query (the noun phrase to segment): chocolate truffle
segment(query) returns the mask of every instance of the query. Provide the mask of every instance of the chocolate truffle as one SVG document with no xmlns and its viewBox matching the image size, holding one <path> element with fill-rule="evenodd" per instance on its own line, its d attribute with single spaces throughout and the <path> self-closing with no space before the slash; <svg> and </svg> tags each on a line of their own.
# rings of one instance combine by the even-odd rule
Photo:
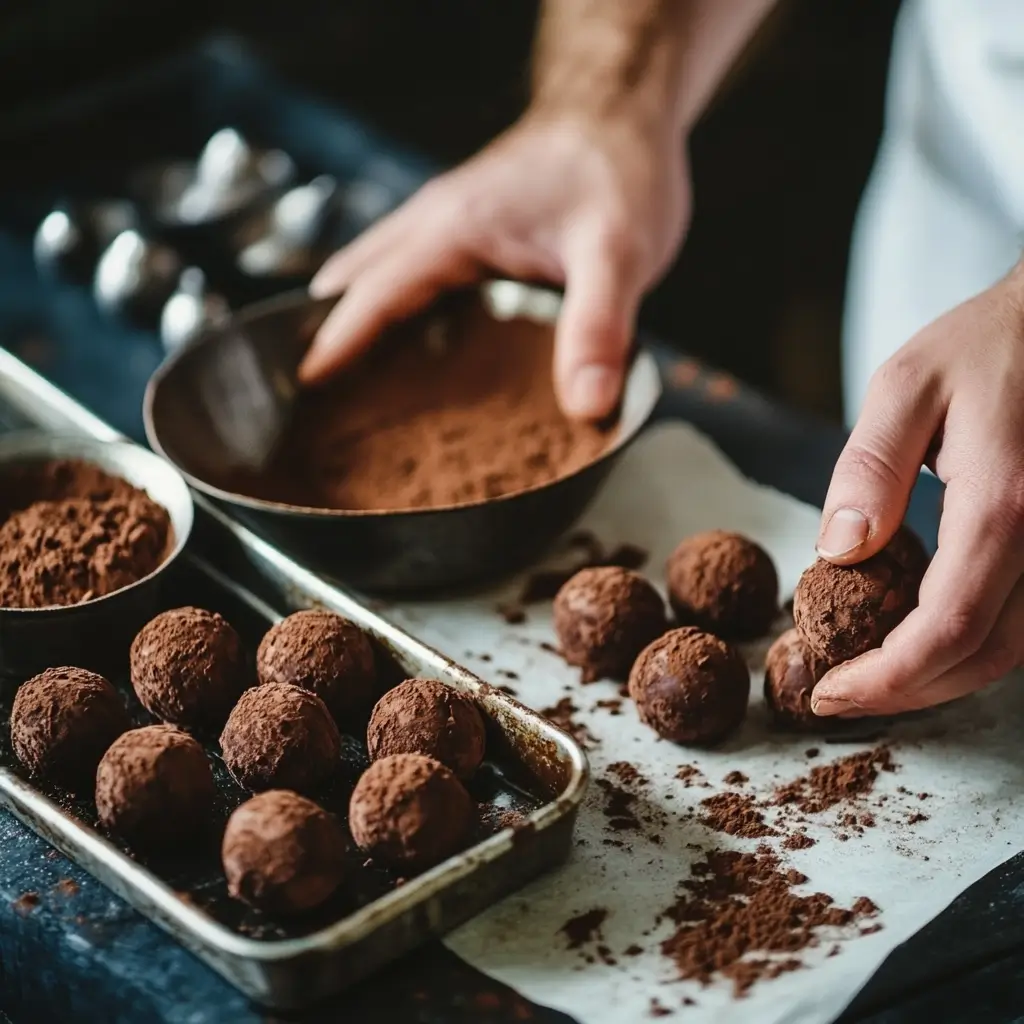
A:
<svg viewBox="0 0 1024 1024">
<path fill-rule="evenodd" d="M 101 676 L 80 668 L 64 667 L 49 669 L 22 684 L 15 697 L 10 718 L 12 746 L 19 760 L 32 775 L 43 776 L 74 792 L 90 792 L 95 782 L 96 769 L 103 754 L 113 741 L 130 727 L 129 717 L 121 699 L 111 684 Z"/>
<path fill-rule="evenodd" d="M 819 558 L 802 575 L 794 594 L 793 607 L 794 620 L 809 648 L 828 665 L 833 666 L 856 657 L 880 645 L 888 634 L 897 627 L 917 604 L 920 585 L 927 565 L 927 558 L 919 540 L 902 527 L 887 546 L 874 556 L 855 565 L 838 566 Z"/>
<path fill-rule="evenodd" d="M 778 576 L 770 556 L 762 547 L 740 534 L 721 530 L 712 530 L 691 536 L 680 543 L 668 560 L 667 577 L 670 603 L 680 625 L 692 625 L 732 641 L 753 639 L 767 634 L 778 612 Z"/>
<path fill-rule="evenodd" d="M 349 804 L 349 826 L 358 847 L 376 860 L 402 870 L 419 871 L 432 867 L 461 849 L 468 838 L 473 818 L 473 803 L 468 793 L 454 774 L 437 760 L 418 754 L 396 754 L 374 762 L 357 783 Z"/>
<path fill-rule="evenodd" d="M 157 851 L 167 848 L 180 848 L 208 826 L 213 806 L 215 790 L 211 768 L 202 747 L 188 734 L 171 725 L 154 725 L 125 732 L 113 743 L 101 760 L 96 775 L 95 801 L 100 822 L 136 848 Z"/>
<path fill-rule="evenodd" d="M 246 691 L 231 712 L 220 738 L 224 763 L 239 784 L 253 790 L 284 788 L 304 792 L 314 791 L 332 777 L 337 768 L 340 755 L 340 736 L 336 725 L 325 705 L 316 695 L 299 687 L 283 683 L 267 683 Z"/>
<path fill-rule="evenodd" d="M 288 683 L 313 692 L 324 702 L 339 724 L 369 710 L 378 695 L 373 649 L 366 634 L 349 620 L 327 610 L 311 609 L 298 612 L 275 624 L 263 638 L 257 653 L 257 672 L 261 683 Z"/>
<path fill-rule="evenodd" d="M 740 725 L 746 713 L 750 687 L 749 671 L 743 659 L 735 649 L 722 639 L 693 627 L 684 627 L 670 631 L 648 646 L 636 660 L 629 678 L 629 692 L 637 707 L 640 719 L 664 738 L 683 744 L 711 745 L 723 739 Z"/>
<path fill-rule="evenodd" d="M 568 663 L 581 668 L 583 683 L 603 678 L 625 679 L 638 653 L 667 628 L 665 606 L 658 592 L 638 573 L 618 567 L 598 567 L 581 570 L 565 583 L 556 595 L 553 608 L 554 624 L 562 655 Z"/>
<path fill-rule="evenodd" d="M 245 659 L 239 635 L 220 614 L 193 607 L 182 607 L 162 613 L 149 622 L 136 636 L 130 651 L 131 680 L 138 699 L 147 710 L 156 717 L 184 728 L 219 728 L 247 684 Z"/>
<path fill-rule="evenodd" d="M 816 716 L 811 708 L 810 697 L 815 685 L 825 674 L 829 667 L 812 653 L 796 628 L 785 631 L 771 646 L 766 657 L 764 688 L 764 699 L 774 724 L 781 729 L 792 731 L 821 731 L 835 725 L 837 718 Z"/>
<path fill-rule="evenodd" d="M 289 915 L 310 910 L 328 899 L 341 882 L 344 872 L 345 839 L 337 819 L 313 802 L 288 790 L 271 790 L 255 796 L 238 807 L 228 819 L 222 845 L 222 861 L 230 895 L 270 914 Z"/>
<path fill-rule="evenodd" d="M 483 759 L 485 746 L 485 730 L 482 716 L 472 698 L 439 681 L 431 679 L 409 679 L 385 694 L 373 709 L 367 732 L 367 747 L 372 760 L 396 754 L 417 753 L 436 759 L 453 771 L 461 780 L 469 780 Z"/>
</svg>

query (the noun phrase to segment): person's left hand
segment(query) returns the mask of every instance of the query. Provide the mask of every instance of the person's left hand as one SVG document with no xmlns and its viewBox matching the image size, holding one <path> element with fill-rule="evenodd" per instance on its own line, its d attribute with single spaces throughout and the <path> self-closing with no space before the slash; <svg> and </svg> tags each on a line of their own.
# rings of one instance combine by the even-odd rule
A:
<svg viewBox="0 0 1024 1024">
<path fill-rule="evenodd" d="M 919 605 L 878 648 L 831 670 L 815 687 L 811 703 L 816 714 L 852 716 L 891 714 L 938 704 L 980 689 L 1024 662 L 1024 263 L 996 285 L 928 325 L 879 370 L 872 381 L 861 416 L 837 464 L 825 504 L 817 552 L 835 564 L 855 564 L 882 549 L 900 524 L 922 464 L 929 466 L 946 485 L 937 552 L 923 580 Z"/>
</svg>

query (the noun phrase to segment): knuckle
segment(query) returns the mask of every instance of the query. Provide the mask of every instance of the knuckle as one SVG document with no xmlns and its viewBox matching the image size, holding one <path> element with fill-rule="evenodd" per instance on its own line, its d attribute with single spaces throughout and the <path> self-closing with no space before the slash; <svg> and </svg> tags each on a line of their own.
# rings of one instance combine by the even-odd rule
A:
<svg viewBox="0 0 1024 1024">
<path fill-rule="evenodd" d="M 901 485 L 900 473 L 894 468 L 894 461 L 886 454 L 863 443 L 851 442 L 844 451 L 837 468 L 840 475 L 855 479 L 860 483 L 886 489 Z"/>
<path fill-rule="evenodd" d="M 901 394 L 919 390 L 927 384 L 930 379 L 930 372 L 915 350 L 913 345 L 908 345 L 899 350 L 876 370 L 870 382 L 870 389 L 877 392 Z"/>
<path fill-rule="evenodd" d="M 982 613 L 976 608 L 963 606 L 948 609 L 940 621 L 937 635 L 942 645 L 955 656 L 965 658 L 976 653 L 981 648 L 987 637 L 987 624 Z"/>
<path fill-rule="evenodd" d="M 1014 645 L 1008 643 L 1004 637 L 992 637 L 982 648 L 978 654 L 976 666 L 978 677 L 986 684 L 998 680 L 1012 671 L 1020 665 L 1020 659 Z"/>
</svg>

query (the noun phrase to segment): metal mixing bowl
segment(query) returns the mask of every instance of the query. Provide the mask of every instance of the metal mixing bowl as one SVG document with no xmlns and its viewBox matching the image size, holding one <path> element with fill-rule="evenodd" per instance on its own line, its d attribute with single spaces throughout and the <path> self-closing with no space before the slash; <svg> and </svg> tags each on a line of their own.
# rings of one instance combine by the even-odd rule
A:
<svg viewBox="0 0 1024 1024">
<path fill-rule="evenodd" d="M 91 463 L 145 491 L 155 501 L 168 511 L 173 529 L 173 547 L 160 567 L 144 579 L 110 594 L 77 605 L 39 609 L 0 608 L 0 679 L 20 682 L 51 666 L 77 666 L 110 675 L 126 663 L 129 646 L 136 633 L 158 610 L 160 580 L 185 548 L 192 530 L 194 514 L 191 493 L 180 473 L 158 456 L 135 444 L 33 432 L 0 436 L 0 478 L 14 466 L 67 458 Z"/>
<path fill-rule="evenodd" d="M 298 293 L 260 303 L 238 313 L 230 330 L 213 329 L 166 361 L 149 382 L 144 409 L 147 436 L 153 448 L 174 463 L 196 489 L 229 506 L 235 516 L 311 566 L 367 592 L 402 593 L 429 591 L 491 580 L 532 562 L 578 519 L 623 451 L 648 422 L 662 392 L 656 360 L 642 348 L 636 354 L 627 380 L 618 429 L 606 453 L 582 469 L 545 485 L 495 499 L 437 509 L 398 511 L 342 511 L 308 508 L 267 501 L 225 491 L 210 481 L 224 478 L 223 467 L 231 465 L 231 453 L 215 427 L 203 386 L 215 367 L 230 362 L 231 347 L 242 333 L 265 373 L 293 375 L 300 358 L 334 303 Z M 557 317 L 560 299 L 556 293 L 509 281 L 499 281 L 443 301 L 481 302 L 496 321 L 522 316 L 549 323 Z M 295 388 L 266 386 L 267 394 L 292 394 Z"/>
</svg>

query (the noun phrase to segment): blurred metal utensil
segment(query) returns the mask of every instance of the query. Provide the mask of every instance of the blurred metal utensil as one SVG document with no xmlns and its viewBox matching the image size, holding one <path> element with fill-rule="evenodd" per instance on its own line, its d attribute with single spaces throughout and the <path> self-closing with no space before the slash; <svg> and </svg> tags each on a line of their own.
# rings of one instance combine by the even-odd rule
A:
<svg viewBox="0 0 1024 1024">
<path fill-rule="evenodd" d="M 102 251 L 117 234 L 135 225 L 136 214 L 133 205 L 126 201 L 107 201 L 103 202 L 65 202 L 56 206 L 40 223 L 33 240 L 33 254 L 37 268 L 44 274 L 85 282 L 90 279 Z"/>
<path fill-rule="evenodd" d="M 134 228 L 120 233 L 110 244 L 97 264 L 93 285 L 94 298 L 101 309 L 108 314 L 119 315 L 147 325 L 157 323 L 163 307 L 174 291 L 181 272 L 181 260 L 173 249 L 147 239 Z"/>
<path fill-rule="evenodd" d="M 226 323 L 230 315 L 228 303 L 224 297 L 207 289 L 204 272 L 196 267 L 188 267 L 181 274 L 177 290 L 168 300 L 161 313 L 160 334 L 165 351 L 172 352 L 192 341 L 208 328 Z"/>
</svg>

